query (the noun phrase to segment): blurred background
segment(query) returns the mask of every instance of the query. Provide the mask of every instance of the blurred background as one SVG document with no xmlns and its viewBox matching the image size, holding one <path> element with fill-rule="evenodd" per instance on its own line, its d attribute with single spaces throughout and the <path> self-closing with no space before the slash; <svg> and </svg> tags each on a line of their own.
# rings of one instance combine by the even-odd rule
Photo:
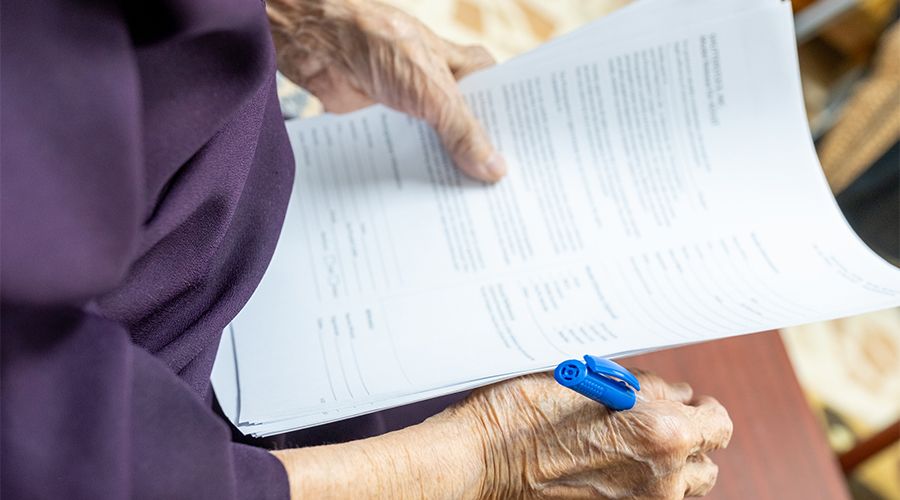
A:
<svg viewBox="0 0 900 500">
<path fill-rule="evenodd" d="M 793 0 L 802 78 L 810 127 L 827 178 L 849 223 L 873 250 L 896 265 L 900 265 L 900 93 L 900 29 L 897 0 Z M 844 470 L 854 499 L 900 499 L 900 308 L 838 320 L 785 329 L 781 334 L 800 382 Z M 416 16 L 442 36 L 458 42 L 485 45 L 500 62 L 630 3 L 626 0 L 384 0 Z M 278 87 L 285 115 L 312 115 L 321 111 L 317 101 L 282 79 Z"/>
</svg>

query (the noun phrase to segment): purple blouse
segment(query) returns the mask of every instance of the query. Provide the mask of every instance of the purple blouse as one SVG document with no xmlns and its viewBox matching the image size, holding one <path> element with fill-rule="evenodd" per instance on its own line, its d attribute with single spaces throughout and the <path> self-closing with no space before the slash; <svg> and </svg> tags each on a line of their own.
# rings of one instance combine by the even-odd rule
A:
<svg viewBox="0 0 900 500">
<path fill-rule="evenodd" d="M 0 273 L 2 343 L 0 493 L 3 498 L 287 498 L 287 478 L 279 462 L 266 451 L 232 442 L 227 425 L 211 411 L 209 377 L 221 331 L 246 301 L 261 278 L 274 249 L 292 184 L 293 162 L 275 92 L 273 51 L 263 4 L 258 0 L 169 0 L 138 2 L 51 0 L 3 0 L 0 71 Z"/>
</svg>

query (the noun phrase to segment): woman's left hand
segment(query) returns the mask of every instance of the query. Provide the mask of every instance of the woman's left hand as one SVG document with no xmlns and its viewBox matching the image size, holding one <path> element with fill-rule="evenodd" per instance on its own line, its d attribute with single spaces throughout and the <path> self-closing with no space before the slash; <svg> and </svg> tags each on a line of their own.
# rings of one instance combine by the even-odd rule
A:
<svg viewBox="0 0 900 500">
<path fill-rule="evenodd" d="M 422 119 L 434 127 L 456 165 L 469 176 L 486 181 L 498 181 L 506 172 L 505 162 L 492 146 L 488 136 L 467 105 L 455 81 L 472 72 L 494 64 L 493 58 L 481 46 L 461 46 L 440 38 L 416 19 L 394 8 L 375 1 L 359 0 L 267 0 L 267 8 L 280 71 L 290 79 L 311 92 L 323 102 L 326 111 L 340 113 L 351 111 L 378 102 Z"/>
</svg>

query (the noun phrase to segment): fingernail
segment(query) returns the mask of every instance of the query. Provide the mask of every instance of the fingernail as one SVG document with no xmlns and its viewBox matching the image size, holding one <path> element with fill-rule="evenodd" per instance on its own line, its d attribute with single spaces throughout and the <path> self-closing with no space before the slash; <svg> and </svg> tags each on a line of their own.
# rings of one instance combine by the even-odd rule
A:
<svg viewBox="0 0 900 500">
<path fill-rule="evenodd" d="M 483 172 L 485 180 L 498 180 L 506 174 L 507 170 L 507 166 L 503 157 L 499 153 L 494 152 L 487 161 L 482 166 L 481 171 Z"/>
</svg>

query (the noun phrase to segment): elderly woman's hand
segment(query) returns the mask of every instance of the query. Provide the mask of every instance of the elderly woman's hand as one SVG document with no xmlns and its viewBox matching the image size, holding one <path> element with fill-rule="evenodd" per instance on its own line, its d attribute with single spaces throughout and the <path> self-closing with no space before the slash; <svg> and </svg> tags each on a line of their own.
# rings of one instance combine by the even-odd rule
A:
<svg viewBox="0 0 900 500">
<path fill-rule="evenodd" d="M 547 374 L 518 378 L 479 390 L 452 411 L 466 413 L 479 422 L 483 436 L 486 470 L 485 497 L 502 498 L 677 498 L 705 495 L 716 482 L 717 468 L 704 453 L 727 446 L 732 432 L 732 424 L 724 407 L 711 397 L 693 397 L 691 388 L 685 384 L 670 385 L 654 375 L 640 375 L 642 398 L 631 411 L 611 412 L 600 405 L 558 385 Z"/>
<path fill-rule="evenodd" d="M 653 375 L 640 375 L 643 401 L 627 412 L 610 412 L 602 406 L 556 384 L 547 374 L 517 378 L 474 391 L 469 397 L 420 424 L 372 438 L 335 445 L 275 451 L 274 455 L 284 464 L 294 498 L 406 498 L 453 499 L 532 498 L 668 499 L 705 495 L 716 481 L 717 468 L 704 453 L 727 446 L 733 427 L 725 409 L 710 397 L 693 397 L 689 385 L 670 385 Z"/>
<path fill-rule="evenodd" d="M 365 0 L 267 0 L 267 6 L 280 69 L 287 77 L 316 95 L 330 112 L 346 112 L 377 102 L 423 119 L 434 127 L 457 166 L 470 176 L 487 181 L 496 181 L 505 174 L 505 162 L 494 150 L 488 137 L 467 106 L 457 87 L 456 80 L 473 71 L 494 64 L 493 58 L 481 47 L 460 46 L 440 38 L 416 19 L 384 4 Z"/>
</svg>

